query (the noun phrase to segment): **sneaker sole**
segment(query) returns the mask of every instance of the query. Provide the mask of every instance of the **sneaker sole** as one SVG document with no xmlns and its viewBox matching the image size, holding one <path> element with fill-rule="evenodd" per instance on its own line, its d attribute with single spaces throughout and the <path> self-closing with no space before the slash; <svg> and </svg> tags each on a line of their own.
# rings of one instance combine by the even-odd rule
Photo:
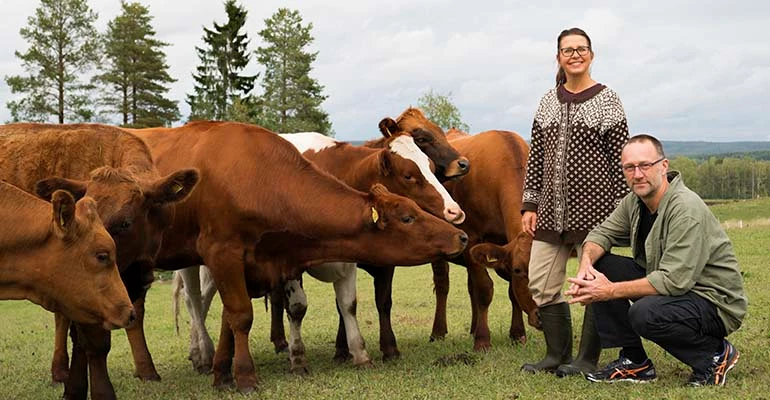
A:
<svg viewBox="0 0 770 400">
<path fill-rule="evenodd" d="M 597 379 L 593 379 L 589 376 L 585 376 L 586 379 L 592 382 L 610 383 L 623 382 L 629 382 L 637 384 L 642 384 L 656 381 L 657 377 L 650 379 L 643 380 L 641 379 L 634 379 L 626 378 L 607 380 Z"/>
</svg>

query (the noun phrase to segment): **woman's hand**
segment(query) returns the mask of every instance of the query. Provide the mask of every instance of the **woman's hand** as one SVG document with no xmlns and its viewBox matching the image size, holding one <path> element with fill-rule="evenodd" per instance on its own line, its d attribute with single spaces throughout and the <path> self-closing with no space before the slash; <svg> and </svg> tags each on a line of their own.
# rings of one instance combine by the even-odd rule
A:
<svg viewBox="0 0 770 400">
<path fill-rule="evenodd" d="M 533 211 L 525 211 L 522 217 L 522 224 L 524 232 L 525 232 L 534 237 L 537 220 L 537 213 Z"/>
</svg>

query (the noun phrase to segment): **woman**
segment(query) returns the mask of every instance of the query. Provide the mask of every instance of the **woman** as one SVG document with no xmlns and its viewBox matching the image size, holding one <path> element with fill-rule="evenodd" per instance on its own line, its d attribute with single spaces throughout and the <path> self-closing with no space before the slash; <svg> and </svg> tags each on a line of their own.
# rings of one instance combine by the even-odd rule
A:
<svg viewBox="0 0 770 400">
<path fill-rule="evenodd" d="M 580 347 L 576 360 L 572 362 L 572 332 L 570 310 L 561 292 L 566 278 L 566 264 L 573 249 L 580 255 L 583 240 L 589 231 L 605 219 L 627 192 L 620 164 L 622 146 L 628 138 L 628 127 L 622 104 L 614 91 L 592 79 L 589 68 L 594 58 L 590 37 L 578 27 L 561 31 L 557 41 L 557 61 L 559 65 L 555 86 L 542 97 L 534 121 L 523 197 L 522 214 L 523 229 L 534 237 L 529 268 L 529 287 L 537 306 L 547 346 L 546 358 L 536 363 L 523 365 L 522 370 L 530 372 L 543 371 L 554 372 L 559 376 L 595 371 L 601 348 L 594 326 L 591 308 L 586 306 Z"/>
</svg>

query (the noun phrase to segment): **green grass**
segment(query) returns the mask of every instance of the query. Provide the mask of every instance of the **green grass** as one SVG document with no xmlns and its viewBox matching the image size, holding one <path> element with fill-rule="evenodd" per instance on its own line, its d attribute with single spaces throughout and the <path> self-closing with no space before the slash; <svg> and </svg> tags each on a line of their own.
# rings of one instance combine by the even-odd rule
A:
<svg viewBox="0 0 770 400">
<path fill-rule="evenodd" d="M 730 338 L 742 353 L 739 364 L 730 374 L 726 387 L 693 389 L 682 387 L 691 371 L 650 342 L 646 347 L 657 368 L 659 376 L 658 382 L 643 385 L 625 384 L 608 385 L 591 383 L 579 378 L 560 379 L 548 374 L 528 375 L 518 371 L 521 363 L 539 360 L 544 352 L 544 341 L 540 333 L 528 327 L 529 341 L 526 345 L 511 345 L 507 337 L 510 315 L 505 282 L 495 277 L 495 297 L 490 310 L 493 350 L 482 354 L 472 354 L 472 339 L 468 333 L 470 316 L 465 269 L 453 265 L 451 272 L 452 283 L 448 310 L 449 334 L 445 341 L 428 343 L 434 305 L 430 267 L 400 268 L 395 274 L 393 322 L 402 356 L 400 361 L 384 364 L 379 360 L 377 315 L 373 300 L 372 279 L 364 272 L 359 273 L 359 321 L 371 355 L 375 360 L 373 369 L 357 369 L 349 364 L 337 365 L 331 361 L 337 322 L 331 286 L 307 278 L 305 285 L 310 304 L 303 332 L 312 375 L 301 377 L 289 375 L 287 354 L 274 354 L 269 338 L 269 316 L 261 299 L 253 301 L 255 316 L 250 341 L 260 383 L 258 392 L 247 397 L 232 391 L 220 392 L 211 387 L 213 377 L 195 374 L 187 358 L 188 334 L 187 314 L 183 310 L 180 336 L 175 335 L 171 312 L 171 288 L 168 282 L 156 283 L 148 293 L 146 325 L 149 346 L 163 381 L 144 383 L 132 377 L 133 365 L 124 331 L 114 331 L 109 364 L 111 377 L 119 399 L 234 399 L 255 398 L 308 399 L 376 398 L 415 399 L 763 399 L 770 398 L 770 325 L 770 296 L 766 286 L 770 279 L 770 226 L 753 226 L 729 231 L 744 273 L 746 287 L 750 300 L 749 312 L 743 327 Z M 50 387 L 50 358 L 53 345 L 53 315 L 28 302 L 7 301 L 0 304 L 0 399 L 59 399 L 62 393 L 62 386 Z M 217 298 L 208 325 L 214 336 L 218 336 L 221 306 Z M 441 359 L 464 353 L 470 354 L 471 365 L 436 363 Z M 576 305 L 572 307 L 576 338 L 582 317 L 582 309 Z M 739 209 L 718 210 L 728 216 L 751 214 Z M 605 363 L 616 357 L 615 351 L 604 351 L 601 362 Z M 573 259 L 569 267 L 572 275 L 576 266 Z"/>
</svg>

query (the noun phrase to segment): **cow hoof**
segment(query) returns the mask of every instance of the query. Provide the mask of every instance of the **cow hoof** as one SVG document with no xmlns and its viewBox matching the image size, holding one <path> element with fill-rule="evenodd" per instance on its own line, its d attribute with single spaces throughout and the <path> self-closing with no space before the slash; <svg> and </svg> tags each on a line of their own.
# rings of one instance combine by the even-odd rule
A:
<svg viewBox="0 0 770 400">
<path fill-rule="evenodd" d="M 160 376 L 157 372 L 149 373 L 144 373 L 134 372 L 134 377 L 138 378 L 142 381 L 161 381 L 161 377 Z"/>
<path fill-rule="evenodd" d="M 491 343 L 487 342 L 482 342 L 480 343 L 475 343 L 474 346 L 474 351 L 479 352 L 486 352 L 490 350 L 492 346 L 491 347 Z"/>
<path fill-rule="evenodd" d="M 442 341 L 445 339 L 445 335 L 431 335 L 429 339 L 429 342 Z"/>
<path fill-rule="evenodd" d="M 518 336 L 516 335 L 511 335 L 510 339 L 513 345 L 525 345 L 527 341 L 527 336 L 525 335 Z"/>
<path fill-rule="evenodd" d="M 370 369 L 374 367 L 374 365 L 372 361 L 370 360 L 365 360 L 367 361 L 356 363 L 354 364 L 356 368 L 363 369 Z"/>
<path fill-rule="evenodd" d="M 56 373 L 52 374 L 52 377 L 51 386 L 57 386 L 66 382 L 69 378 L 69 372 L 65 372 L 63 373 Z"/>
<path fill-rule="evenodd" d="M 384 353 L 382 358 L 383 362 L 387 362 L 394 361 L 400 359 L 400 352 L 396 351 L 392 353 Z"/>
<path fill-rule="evenodd" d="M 306 376 L 310 375 L 310 371 L 308 365 L 303 365 L 305 366 L 294 366 L 290 368 L 290 373 L 293 375 L 302 376 Z"/>
<path fill-rule="evenodd" d="M 345 349 L 344 351 L 340 350 L 338 350 L 335 354 L 333 358 L 333 361 L 337 363 L 346 363 L 347 361 L 352 359 L 352 355 Z"/>
<path fill-rule="evenodd" d="M 287 351 L 289 346 L 288 347 L 288 342 L 284 339 L 280 339 L 273 342 L 274 346 L 275 353 L 278 354 Z"/>
<path fill-rule="evenodd" d="M 211 365 L 197 365 L 199 366 L 194 366 L 194 368 L 198 373 L 202 375 L 206 375 L 210 374 L 214 371 L 213 370 Z"/>
</svg>

